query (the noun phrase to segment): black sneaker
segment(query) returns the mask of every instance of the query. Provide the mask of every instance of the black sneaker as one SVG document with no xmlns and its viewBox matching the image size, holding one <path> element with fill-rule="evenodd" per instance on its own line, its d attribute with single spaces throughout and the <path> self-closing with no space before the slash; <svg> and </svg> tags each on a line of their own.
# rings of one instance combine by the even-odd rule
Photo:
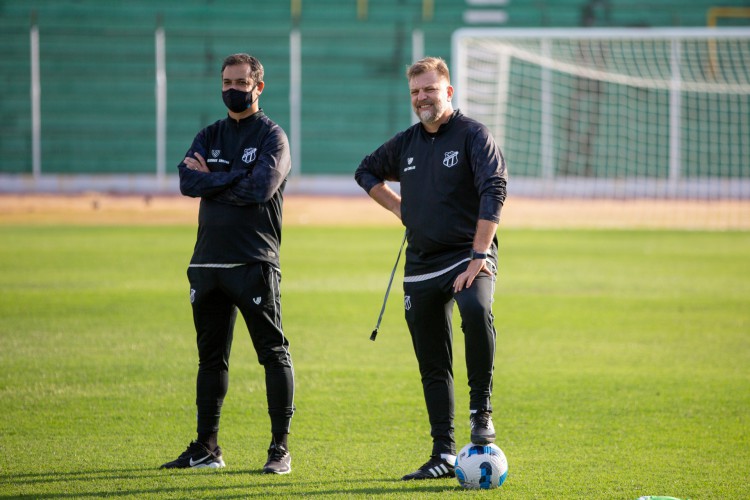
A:
<svg viewBox="0 0 750 500">
<path fill-rule="evenodd" d="M 223 460 L 221 448 L 217 446 L 213 452 L 209 450 L 203 444 L 193 441 L 183 453 L 176 459 L 161 465 L 160 469 L 187 468 L 222 468 L 226 465 Z"/>
<path fill-rule="evenodd" d="M 443 459 L 439 456 L 432 456 L 427 462 L 414 472 L 406 475 L 402 477 L 402 480 L 417 480 L 428 479 L 451 478 L 455 477 L 455 469 L 454 465 Z"/>
<path fill-rule="evenodd" d="M 494 442 L 496 437 L 494 426 L 492 421 L 491 412 L 480 410 L 470 415 L 471 435 L 471 443 L 479 445 L 486 445 Z"/>
<path fill-rule="evenodd" d="M 263 472 L 266 474 L 287 474 L 291 472 L 291 456 L 288 450 L 282 445 L 272 443 L 268 451 L 268 459 L 263 468 Z"/>
</svg>

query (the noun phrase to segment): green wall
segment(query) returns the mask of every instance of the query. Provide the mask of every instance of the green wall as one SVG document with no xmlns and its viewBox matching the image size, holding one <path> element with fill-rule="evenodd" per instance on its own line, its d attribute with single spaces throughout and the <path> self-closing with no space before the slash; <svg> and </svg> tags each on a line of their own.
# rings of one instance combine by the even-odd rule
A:
<svg viewBox="0 0 750 500">
<path fill-rule="evenodd" d="M 289 34 L 293 24 L 290 1 L 132 0 L 125 2 L 103 2 L 96 0 L 1 0 L 0 5 L 0 41 L 4 49 L 0 64 L 0 155 L 0 173 L 31 173 L 31 137 L 29 29 L 34 19 L 40 33 L 42 138 L 42 173 L 154 173 L 156 158 L 154 29 L 161 24 L 166 34 L 168 98 L 167 163 L 171 174 L 199 129 L 224 116 L 219 84 L 221 59 L 229 53 L 248 52 L 260 58 L 266 69 L 266 88 L 260 103 L 268 115 L 290 132 L 289 79 Z M 302 174 L 351 174 L 362 157 L 395 133 L 409 125 L 412 119 L 404 72 L 411 59 L 412 31 L 423 30 L 425 54 L 449 58 L 452 31 L 465 26 L 463 16 L 468 4 L 459 0 L 435 0 L 425 13 L 422 0 L 370 0 L 367 12 L 358 14 L 356 0 L 303 0 L 301 15 L 296 21 L 302 37 L 302 91 L 301 168 Z M 661 1 L 657 6 L 624 1 L 510 0 L 504 9 L 508 16 L 507 27 L 646 26 L 705 26 L 710 1 Z M 722 6 L 743 6 L 745 0 L 722 1 Z M 722 20 L 723 24 L 750 25 L 747 20 Z"/>
</svg>

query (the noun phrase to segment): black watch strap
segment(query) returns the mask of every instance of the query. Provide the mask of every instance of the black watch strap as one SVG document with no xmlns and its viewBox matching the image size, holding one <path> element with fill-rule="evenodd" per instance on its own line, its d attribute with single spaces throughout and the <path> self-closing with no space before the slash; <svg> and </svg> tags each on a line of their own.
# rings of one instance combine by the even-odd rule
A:
<svg viewBox="0 0 750 500">
<path fill-rule="evenodd" d="M 471 260 L 478 259 L 487 259 L 487 253 L 476 252 L 473 248 L 470 253 L 470 256 Z"/>
</svg>

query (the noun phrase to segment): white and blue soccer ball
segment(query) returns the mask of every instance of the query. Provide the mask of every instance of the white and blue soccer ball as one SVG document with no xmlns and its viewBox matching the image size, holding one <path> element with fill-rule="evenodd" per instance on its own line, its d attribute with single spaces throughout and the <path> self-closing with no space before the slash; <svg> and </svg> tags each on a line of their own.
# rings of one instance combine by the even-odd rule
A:
<svg viewBox="0 0 750 500">
<path fill-rule="evenodd" d="M 507 478 L 508 470 L 508 462 L 504 453 L 496 444 L 478 445 L 470 443 L 463 447 L 456 458 L 455 469 L 456 478 L 462 487 L 469 489 L 493 489 L 502 485 Z"/>
</svg>

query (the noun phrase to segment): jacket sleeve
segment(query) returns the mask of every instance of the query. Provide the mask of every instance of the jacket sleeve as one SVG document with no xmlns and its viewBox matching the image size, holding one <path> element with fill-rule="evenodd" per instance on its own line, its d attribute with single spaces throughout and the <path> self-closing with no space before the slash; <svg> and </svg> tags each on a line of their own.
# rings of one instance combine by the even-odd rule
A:
<svg viewBox="0 0 750 500">
<path fill-rule="evenodd" d="M 500 222 L 500 215 L 507 193 L 507 184 L 508 176 L 504 156 L 486 127 L 480 125 L 470 137 L 469 149 L 471 157 L 471 167 L 474 173 L 474 182 L 480 197 L 479 218 L 496 223 Z"/>
<path fill-rule="evenodd" d="M 241 206 L 251 204 L 264 203 L 270 200 L 279 189 L 291 170 L 291 157 L 287 136 L 280 127 L 275 126 L 266 135 L 260 145 L 258 159 L 251 170 L 240 170 L 244 174 L 235 182 L 230 184 L 227 188 L 213 195 L 213 199 L 223 203 Z M 234 170 L 227 174 L 235 174 L 238 172 Z"/>
<path fill-rule="evenodd" d="M 402 132 L 392 138 L 363 159 L 354 174 L 355 180 L 367 193 L 375 186 L 386 181 L 392 181 L 397 182 L 400 180 L 399 163 L 399 145 L 404 132 Z"/>
<path fill-rule="evenodd" d="M 223 191 L 237 182 L 245 176 L 245 173 L 240 171 L 222 172 L 215 172 L 207 173 L 188 169 L 183 160 L 178 166 L 178 170 L 180 183 L 180 191 L 183 195 L 191 197 L 211 197 Z M 185 157 L 192 157 L 196 152 L 207 159 L 207 130 L 203 129 L 195 138 Z"/>
</svg>

